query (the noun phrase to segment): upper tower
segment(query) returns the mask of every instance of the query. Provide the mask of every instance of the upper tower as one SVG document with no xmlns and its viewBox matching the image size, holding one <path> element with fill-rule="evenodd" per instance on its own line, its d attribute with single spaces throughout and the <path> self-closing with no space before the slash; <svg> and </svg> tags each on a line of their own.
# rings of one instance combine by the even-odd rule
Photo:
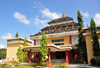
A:
<svg viewBox="0 0 100 68">
<path fill-rule="evenodd" d="M 66 17 L 66 15 L 64 11 L 62 18 Z"/>
</svg>

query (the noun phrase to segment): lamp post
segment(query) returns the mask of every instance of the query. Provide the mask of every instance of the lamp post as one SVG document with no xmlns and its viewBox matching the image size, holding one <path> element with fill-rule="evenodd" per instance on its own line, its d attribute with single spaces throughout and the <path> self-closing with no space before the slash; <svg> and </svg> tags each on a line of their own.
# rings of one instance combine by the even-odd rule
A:
<svg viewBox="0 0 100 68">
<path fill-rule="evenodd" d="M 0 68 L 1 68 L 2 60 L 0 60 Z"/>
<path fill-rule="evenodd" d="M 14 56 L 12 56 L 13 61 L 12 62 L 12 67 L 14 67 Z"/>
<path fill-rule="evenodd" d="M 45 58 L 48 59 L 48 56 L 46 54 Z M 47 60 L 46 61 L 47 63 Z"/>
<path fill-rule="evenodd" d="M 9 60 L 9 56 L 7 56 L 7 63 Z"/>
</svg>

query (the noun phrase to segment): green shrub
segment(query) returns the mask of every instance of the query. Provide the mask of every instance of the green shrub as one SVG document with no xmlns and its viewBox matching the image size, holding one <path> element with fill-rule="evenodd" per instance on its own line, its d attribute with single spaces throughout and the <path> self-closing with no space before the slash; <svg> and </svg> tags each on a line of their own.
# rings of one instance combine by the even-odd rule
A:
<svg viewBox="0 0 100 68">
<path fill-rule="evenodd" d="M 62 64 L 61 68 L 67 68 L 69 67 L 64 64 Z"/>
<path fill-rule="evenodd" d="M 1 67 L 7 68 L 11 68 L 11 65 L 2 64 Z"/>
<path fill-rule="evenodd" d="M 44 66 L 47 66 L 47 63 L 46 62 L 42 62 L 43 67 Z"/>
<path fill-rule="evenodd" d="M 31 66 L 37 65 L 35 63 L 31 63 L 30 67 Z"/>
<path fill-rule="evenodd" d="M 26 58 L 26 62 L 29 62 L 29 58 Z"/>
<path fill-rule="evenodd" d="M 96 60 L 96 65 L 99 65 L 100 67 L 100 59 Z"/>
<path fill-rule="evenodd" d="M 92 65 L 95 65 L 96 63 L 96 61 L 93 57 L 90 61 Z"/>
<path fill-rule="evenodd" d="M 72 62 L 73 64 L 78 63 L 80 62 L 77 60 L 75 61 L 74 59 Z"/>
</svg>

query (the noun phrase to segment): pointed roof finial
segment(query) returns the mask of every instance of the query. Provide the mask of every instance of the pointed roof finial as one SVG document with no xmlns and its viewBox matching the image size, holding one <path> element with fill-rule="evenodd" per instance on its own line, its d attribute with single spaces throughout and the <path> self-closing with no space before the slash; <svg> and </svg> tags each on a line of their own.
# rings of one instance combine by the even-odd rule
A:
<svg viewBox="0 0 100 68">
<path fill-rule="evenodd" d="M 66 17 L 65 13 L 64 11 L 62 18 Z"/>
<path fill-rule="evenodd" d="M 87 27 L 90 27 L 88 25 L 87 23 Z"/>
</svg>

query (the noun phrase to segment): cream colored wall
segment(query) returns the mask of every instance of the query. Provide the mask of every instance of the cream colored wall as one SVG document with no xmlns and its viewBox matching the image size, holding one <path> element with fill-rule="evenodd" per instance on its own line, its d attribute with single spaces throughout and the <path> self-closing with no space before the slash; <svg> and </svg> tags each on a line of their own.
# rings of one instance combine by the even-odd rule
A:
<svg viewBox="0 0 100 68">
<path fill-rule="evenodd" d="M 64 43 L 64 45 L 68 45 L 69 43 L 69 36 L 61 36 L 63 37 L 59 37 L 47 38 L 48 44 L 53 44 L 60 43 Z M 55 39 L 64 39 L 64 42 L 56 42 L 52 43 L 52 39 L 53 41 Z"/>
<path fill-rule="evenodd" d="M 86 42 L 87 52 L 88 64 L 90 64 L 91 66 L 90 60 L 93 58 L 97 59 L 97 57 L 93 56 L 93 45 L 91 41 L 92 39 L 91 35 L 86 35 L 85 38 L 86 38 Z M 100 39 L 100 34 L 98 36 Z M 100 43 L 100 42 L 99 41 L 99 43 Z"/>
<path fill-rule="evenodd" d="M 17 56 L 16 57 L 17 50 L 21 44 L 15 43 L 17 44 L 8 44 L 7 47 L 6 60 L 7 61 L 12 61 L 12 56 L 14 56 L 14 58 L 15 56 L 14 61 L 18 61 Z M 8 57 L 9 55 L 9 59 Z"/>
</svg>

